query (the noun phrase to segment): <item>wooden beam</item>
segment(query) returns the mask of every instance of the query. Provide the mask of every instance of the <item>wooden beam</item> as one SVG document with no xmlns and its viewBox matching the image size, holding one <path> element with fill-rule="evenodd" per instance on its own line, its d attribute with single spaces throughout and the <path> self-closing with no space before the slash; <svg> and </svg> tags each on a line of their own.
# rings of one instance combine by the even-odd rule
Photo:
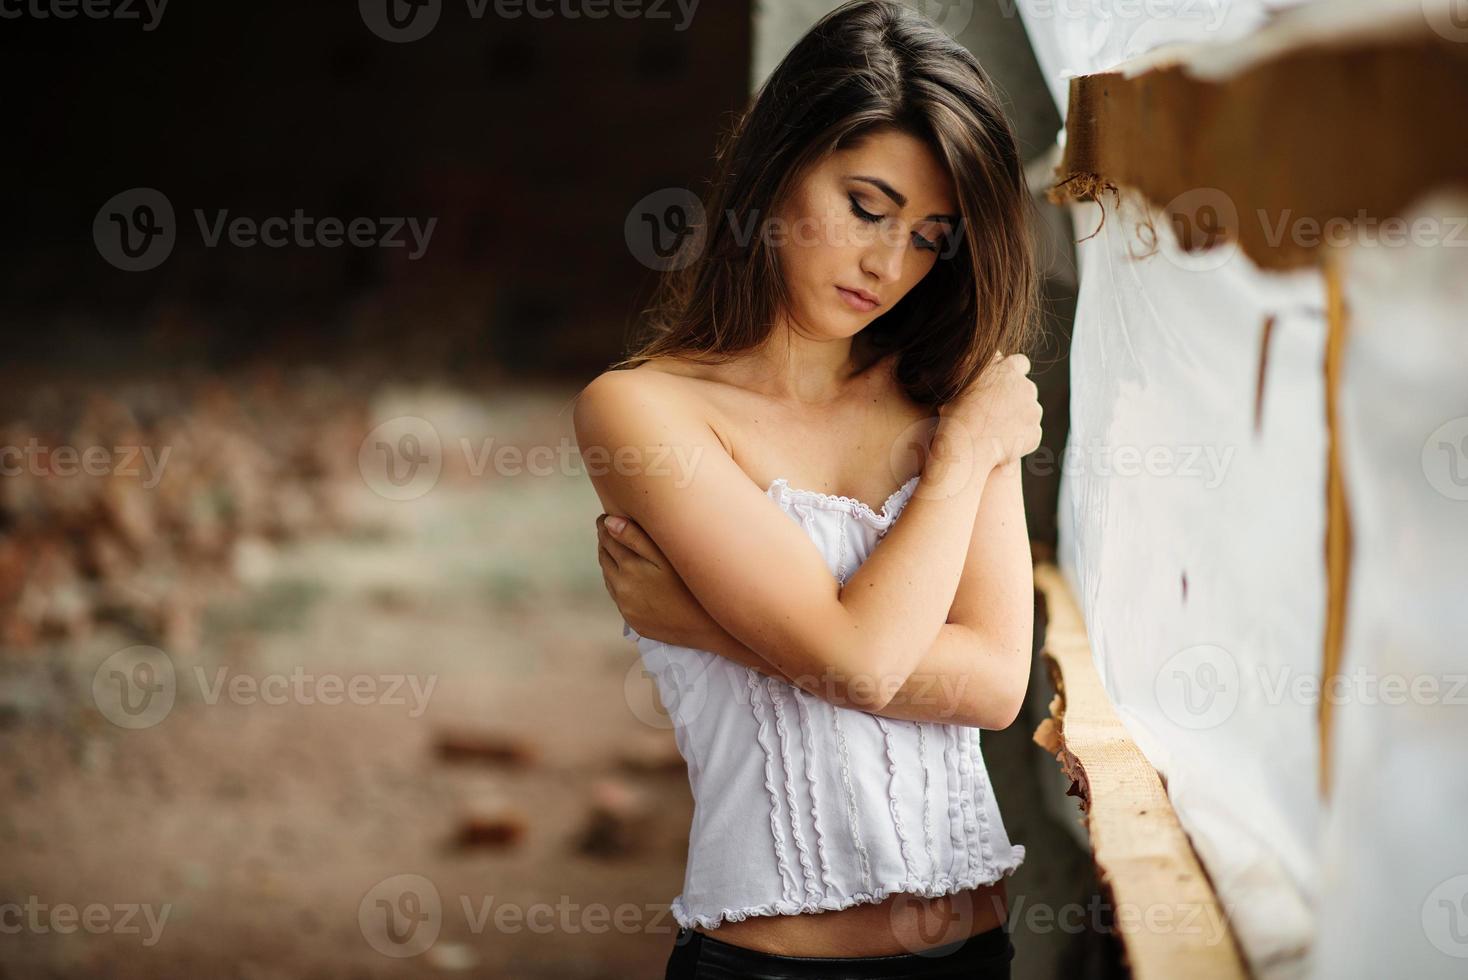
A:
<svg viewBox="0 0 1468 980">
<path fill-rule="evenodd" d="M 1404 233 L 1399 219 L 1419 197 L 1444 186 L 1468 186 L 1468 142 L 1462 135 L 1463 112 L 1468 103 L 1468 44 L 1436 32 L 1415 8 L 1336 37 L 1326 12 L 1301 10 L 1299 18 L 1286 15 L 1245 40 L 1226 45 L 1185 47 L 1070 81 L 1065 153 L 1051 199 L 1096 199 L 1100 191 L 1131 187 L 1163 212 L 1184 250 L 1206 249 L 1232 239 L 1260 269 L 1317 267 L 1321 252 L 1333 242 L 1368 236 L 1387 242 Z"/>
<path fill-rule="evenodd" d="M 1339 391 L 1348 320 L 1343 297 L 1339 256 L 1331 255 L 1325 265 L 1327 328 L 1324 369 L 1327 442 L 1326 524 L 1325 553 L 1326 579 L 1326 616 L 1320 690 L 1325 693 L 1334 690 L 1333 680 L 1339 674 L 1349 596 L 1351 537 L 1348 503 L 1341 461 L 1339 422 Z M 1318 705 L 1319 746 L 1319 792 L 1323 797 L 1329 794 L 1333 697 L 1321 696 Z"/>
<path fill-rule="evenodd" d="M 1081 611 L 1058 568 L 1052 564 L 1037 565 L 1034 579 L 1045 604 L 1046 626 L 1042 653 L 1057 693 L 1051 704 L 1051 716 L 1037 728 L 1033 739 L 1056 757 L 1079 799 L 1090 836 L 1098 878 L 1115 911 L 1114 924 L 1133 976 L 1139 980 L 1241 980 L 1249 975 L 1224 912 L 1177 818 L 1158 775 L 1128 735 L 1107 698 L 1094 664 Z"/>
</svg>

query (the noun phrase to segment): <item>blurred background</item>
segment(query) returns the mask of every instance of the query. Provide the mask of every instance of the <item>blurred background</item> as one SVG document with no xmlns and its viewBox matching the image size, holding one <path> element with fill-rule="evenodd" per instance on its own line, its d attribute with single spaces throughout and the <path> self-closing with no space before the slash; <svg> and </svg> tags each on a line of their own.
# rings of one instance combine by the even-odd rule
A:
<svg viewBox="0 0 1468 980">
<path fill-rule="evenodd" d="M 543 5 L 544 17 L 473 3 L 173 5 L 30 0 L 4 8 L 0 52 L 8 137 L 0 230 L 0 447 L 0 906 L 0 977 L 402 977 L 438 974 L 548 978 L 660 976 L 676 930 L 666 907 L 680 889 L 691 798 L 669 725 L 603 586 L 595 555 L 596 498 L 578 460 L 568 412 L 575 392 L 622 353 L 657 280 L 638 231 L 671 189 L 703 190 L 718 137 L 783 52 L 834 3 L 642 3 L 596 18 L 597 3 Z M 1111 976 L 1118 954 L 1094 915 L 1098 898 L 1076 806 L 1052 759 L 1030 741 L 1052 692 L 1037 665 L 1026 716 L 982 742 L 1010 835 L 1030 856 L 1008 885 L 1012 908 L 1085 909 L 1074 927 L 1015 925 L 1015 977 Z M 978 54 L 1004 91 L 1027 156 L 1043 174 L 1060 123 L 1012 4 L 918 4 Z M 1046 347 L 1033 354 L 1051 422 L 1066 419 L 1065 350 L 1075 283 L 1064 210 L 1045 209 Z M 1056 476 L 1027 474 L 1036 555 L 1053 553 Z"/>
</svg>

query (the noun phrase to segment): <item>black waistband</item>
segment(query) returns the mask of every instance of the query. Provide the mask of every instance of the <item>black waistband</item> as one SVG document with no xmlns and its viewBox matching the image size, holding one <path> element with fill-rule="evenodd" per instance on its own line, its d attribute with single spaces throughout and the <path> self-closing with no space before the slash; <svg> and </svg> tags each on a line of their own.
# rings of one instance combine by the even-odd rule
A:
<svg viewBox="0 0 1468 980">
<path fill-rule="evenodd" d="M 807 957 L 772 954 L 736 946 L 695 930 L 680 929 L 665 980 L 681 980 L 696 977 L 700 980 L 734 980 L 797 980 L 804 977 L 825 980 L 885 980 L 897 977 L 922 977 L 1009 978 L 1009 964 L 1015 952 L 1005 924 L 967 938 L 916 953 L 861 957 Z"/>
</svg>

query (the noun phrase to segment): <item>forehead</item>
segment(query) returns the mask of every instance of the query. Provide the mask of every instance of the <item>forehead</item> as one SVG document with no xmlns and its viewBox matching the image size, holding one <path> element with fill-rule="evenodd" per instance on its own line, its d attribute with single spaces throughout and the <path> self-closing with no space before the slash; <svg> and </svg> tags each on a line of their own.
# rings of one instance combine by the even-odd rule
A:
<svg viewBox="0 0 1468 980">
<path fill-rule="evenodd" d="M 860 175 L 882 179 L 908 198 L 907 210 L 914 213 L 956 213 L 956 190 L 951 176 L 932 149 L 924 142 L 906 133 L 886 130 L 869 134 L 858 144 L 833 153 L 828 163 L 837 175 Z"/>
</svg>

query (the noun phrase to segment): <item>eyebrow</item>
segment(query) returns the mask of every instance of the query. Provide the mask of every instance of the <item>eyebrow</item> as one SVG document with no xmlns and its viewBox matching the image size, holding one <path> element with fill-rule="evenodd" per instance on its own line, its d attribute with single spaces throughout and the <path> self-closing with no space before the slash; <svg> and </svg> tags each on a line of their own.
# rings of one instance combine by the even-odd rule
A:
<svg viewBox="0 0 1468 980">
<path fill-rule="evenodd" d="M 900 207 L 905 207 L 909 199 L 880 177 L 856 175 L 846 175 L 847 179 L 869 183 L 873 185 L 891 199 Z M 930 214 L 924 220 L 944 221 L 950 224 L 956 224 L 959 216 L 950 214 Z"/>
</svg>

